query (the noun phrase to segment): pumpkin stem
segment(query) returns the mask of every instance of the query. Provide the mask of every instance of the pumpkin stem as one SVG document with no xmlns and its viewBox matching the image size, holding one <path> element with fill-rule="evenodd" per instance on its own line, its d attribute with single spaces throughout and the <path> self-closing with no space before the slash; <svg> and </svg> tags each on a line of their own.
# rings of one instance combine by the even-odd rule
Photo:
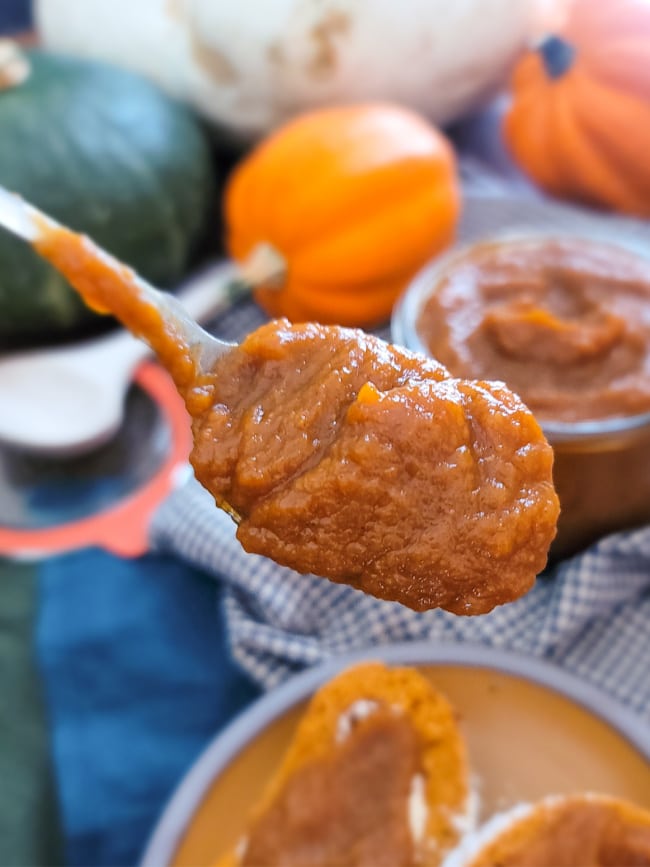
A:
<svg viewBox="0 0 650 867">
<path fill-rule="evenodd" d="M 10 39 L 0 38 L 0 91 L 19 85 L 30 75 L 30 65 L 25 55 L 16 42 Z"/>
<path fill-rule="evenodd" d="M 551 79 L 556 79 L 560 77 L 568 71 L 572 65 L 575 57 L 576 51 L 572 45 L 560 37 L 553 35 L 545 38 L 538 47 L 540 53 L 547 73 Z"/>
<path fill-rule="evenodd" d="M 254 287 L 262 285 L 273 288 L 281 288 L 286 277 L 287 270 L 286 261 L 275 247 L 265 241 L 256 245 L 239 269 L 241 279 L 246 283 Z"/>
</svg>

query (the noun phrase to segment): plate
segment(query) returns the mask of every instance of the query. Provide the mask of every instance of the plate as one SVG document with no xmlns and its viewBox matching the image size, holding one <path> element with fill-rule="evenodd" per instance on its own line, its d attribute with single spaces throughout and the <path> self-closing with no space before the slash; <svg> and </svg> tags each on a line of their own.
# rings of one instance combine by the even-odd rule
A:
<svg viewBox="0 0 650 867">
<path fill-rule="evenodd" d="M 168 374 L 157 364 L 145 361 L 135 370 L 132 385 L 126 397 L 122 424 L 110 441 L 88 452 L 68 456 L 35 454 L 0 443 L 0 556 L 32 561 L 79 549 L 97 546 L 119 557 L 137 557 L 149 551 L 149 529 L 152 515 L 165 498 L 192 473 L 188 460 L 192 443 L 190 424 L 184 404 Z M 175 294 L 192 317 L 212 331 L 241 317 L 242 306 L 255 306 L 239 283 L 233 284 L 233 266 L 224 260 L 206 264 L 186 279 Z M 104 366 L 107 353 L 116 352 L 115 343 L 79 343 L 84 363 Z M 36 351 L 37 364 L 30 368 L 24 385 L 29 393 L 37 389 L 41 368 L 52 363 L 49 351 Z M 71 407 L 82 408 L 87 396 L 84 390 L 71 396 Z M 59 347 L 68 356 L 75 351 L 75 344 Z M 132 358 L 132 350 L 127 347 L 128 358 Z M 119 377 L 125 372 L 118 364 Z M 119 340 L 120 328 L 113 333 Z"/>
<path fill-rule="evenodd" d="M 168 375 L 156 364 L 146 361 L 136 371 L 133 386 L 127 395 L 123 424 L 110 442 L 89 454 L 64 459 L 35 456 L 0 445 L 0 555 L 21 560 L 38 560 L 77 549 L 98 546 L 118 556 L 133 557 L 144 554 L 149 548 L 149 523 L 156 508 L 190 473 L 188 458 L 191 447 L 191 431 L 184 405 Z"/>
<path fill-rule="evenodd" d="M 160 819 L 143 856 L 143 867 L 195 867 L 212 864 L 238 841 L 248 813 L 280 761 L 311 694 L 340 670 L 362 660 L 379 659 L 391 664 L 415 666 L 454 703 L 468 744 L 470 763 L 481 800 L 481 822 L 495 812 L 522 801 L 581 790 L 599 791 L 627 799 L 650 809 L 650 731 L 641 720 L 597 690 L 549 663 L 482 646 L 408 643 L 346 655 L 297 676 L 257 701 L 209 745 L 179 786 Z"/>
</svg>

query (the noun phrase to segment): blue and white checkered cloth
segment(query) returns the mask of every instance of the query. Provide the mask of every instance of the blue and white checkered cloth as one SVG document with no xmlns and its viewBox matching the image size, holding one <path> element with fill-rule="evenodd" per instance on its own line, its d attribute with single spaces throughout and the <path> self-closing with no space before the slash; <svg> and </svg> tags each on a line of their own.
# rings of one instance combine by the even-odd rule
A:
<svg viewBox="0 0 650 867">
<path fill-rule="evenodd" d="M 348 587 L 333 584 L 324 579 L 300 575 L 261 556 L 246 553 L 236 541 L 234 523 L 215 506 L 212 498 L 193 478 L 162 505 L 153 521 L 152 538 L 156 548 L 173 552 L 218 578 L 226 586 L 225 609 L 232 654 L 257 681 L 270 688 L 296 671 L 353 649 L 410 640 L 478 643 L 545 658 L 592 683 L 633 710 L 650 718 L 650 527 L 609 536 L 585 552 L 545 572 L 526 596 L 480 617 L 463 618 L 437 609 L 420 614 L 395 603 L 381 601 Z M 613 238 L 620 233 L 650 245 L 650 225 L 632 220 L 598 216 L 532 196 L 509 194 L 502 181 L 468 162 L 462 168 L 467 191 L 460 240 L 465 241 L 507 229 L 550 228 L 576 232 L 592 229 Z M 251 301 L 240 303 L 215 323 L 212 331 L 235 341 L 264 321 L 264 316 Z"/>
</svg>

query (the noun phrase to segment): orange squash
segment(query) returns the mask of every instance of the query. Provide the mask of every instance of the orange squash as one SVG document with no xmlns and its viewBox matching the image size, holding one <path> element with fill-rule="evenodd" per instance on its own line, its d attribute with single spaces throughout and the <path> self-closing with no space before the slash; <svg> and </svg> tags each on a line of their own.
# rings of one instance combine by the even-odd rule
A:
<svg viewBox="0 0 650 867">
<path fill-rule="evenodd" d="M 224 198 L 228 250 L 241 267 L 243 278 L 253 284 L 257 300 L 271 316 L 285 316 L 295 322 L 310 320 L 343 325 L 372 326 L 387 320 L 395 300 L 415 272 L 454 238 L 459 212 L 459 195 L 453 150 L 443 135 L 425 120 L 409 110 L 387 104 L 365 104 L 327 108 L 307 113 L 283 126 L 242 159 L 231 174 Z"/>
<path fill-rule="evenodd" d="M 515 69 L 513 81 L 513 100 L 505 118 L 504 131 L 506 140 L 516 161 L 541 187 L 558 196 L 643 217 L 650 216 L 650 23 L 650 4 L 645 0 L 574 0 L 560 35 L 551 36 L 522 58 Z"/>
</svg>

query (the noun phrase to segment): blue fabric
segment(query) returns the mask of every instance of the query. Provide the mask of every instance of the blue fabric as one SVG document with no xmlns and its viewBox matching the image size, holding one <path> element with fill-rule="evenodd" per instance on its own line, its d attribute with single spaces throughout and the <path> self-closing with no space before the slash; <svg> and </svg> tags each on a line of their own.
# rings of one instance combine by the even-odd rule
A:
<svg viewBox="0 0 650 867">
<path fill-rule="evenodd" d="M 68 865 L 128 865 L 136 863 L 157 818 L 175 785 L 216 731 L 257 694 L 257 688 L 230 662 L 220 611 L 220 588 L 200 573 L 174 560 L 152 555 L 133 561 L 123 561 L 95 550 L 59 557 L 42 564 L 40 576 L 41 604 L 37 628 L 37 647 L 47 692 Z"/>
</svg>

